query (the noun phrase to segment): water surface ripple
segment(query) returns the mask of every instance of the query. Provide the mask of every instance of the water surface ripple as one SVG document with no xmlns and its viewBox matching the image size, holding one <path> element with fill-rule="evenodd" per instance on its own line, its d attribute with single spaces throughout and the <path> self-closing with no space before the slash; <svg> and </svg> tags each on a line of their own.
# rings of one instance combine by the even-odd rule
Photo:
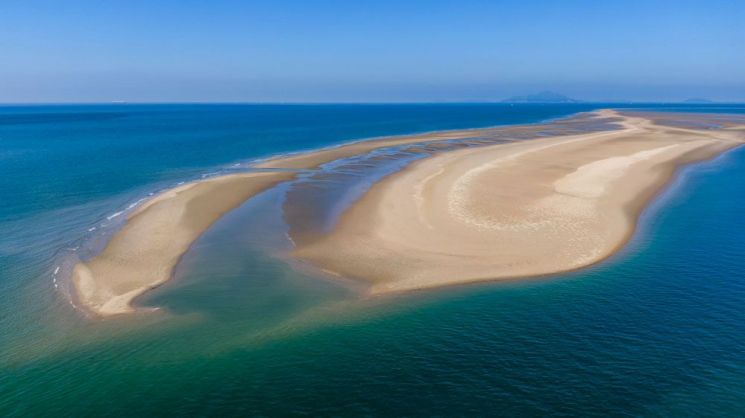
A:
<svg viewBox="0 0 745 418">
<path fill-rule="evenodd" d="M 558 278 L 469 286 L 388 298 L 358 300 L 353 289 L 340 282 L 321 280 L 273 252 L 286 243 L 282 208 L 296 191 L 290 183 L 262 194 L 226 216 L 198 240 L 177 269 L 176 279 L 139 301 L 144 305 L 162 307 L 162 312 L 91 322 L 76 313 L 51 281 L 60 254 L 86 241 L 108 217 L 157 189 L 259 157 L 367 137 L 446 129 L 541 121 L 607 104 L 509 108 L 502 105 L 414 105 L 369 107 L 135 106 L 0 108 L 0 280 L 0 414 L 4 416 L 120 416 L 124 415 L 279 416 L 298 415 L 393 416 L 740 416 L 745 409 L 745 197 L 745 147 L 687 169 L 644 214 L 640 230 L 626 249 L 598 266 Z M 328 181 L 356 184 L 364 159 L 339 171 L 344 177 L 306 179 L 308 183 Z M 716 112 L 745 113 L 742 107 L 732 106 Z"/>
</svg>

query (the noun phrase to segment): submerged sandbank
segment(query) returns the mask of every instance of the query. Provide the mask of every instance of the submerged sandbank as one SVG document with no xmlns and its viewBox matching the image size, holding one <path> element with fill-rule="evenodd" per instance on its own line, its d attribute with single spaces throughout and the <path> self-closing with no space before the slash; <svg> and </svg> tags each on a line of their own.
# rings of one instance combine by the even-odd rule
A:
<svg viewBox="0 0 745 418">
<path fill-rule="evenodd" d="M 394 292 L 470 282 L 544 275 L 577 269 L 597 262 L 609 256 L 627 241 L 634 229 L 641 210 L 672 176 L 678 166 L 710 158 L 743 142 L 742 132 L 731 129 L 694 129 L 656 124 L 648 118 L 624 116 L 613 111 L 599 111 L 597 117 L 615 117 L 622 128 L 617 130 L 531 140 L 445 152 L 416 163 L 376 184 L 344 214 L 333 232 L 297 248 L 292 254 L 337 275 L 369 281 L 372 293 Z"/>
<path fill-rule="evenodd" d="M 547 123 L 383 138 L 267 160 L 254 167 L 312 170 L 328 162 L 363 154 L 379 149 L 404 146 L 429 148 L 426 158 L 378 182 L 344 213 L 336 227 L 321 234 L 291 237 L 299 245 L 291 254 L 332 273 L 369 282 L 373 293 L 417 289 L 472 281 L 540 275 L 574 269 L 601 260 L 623 244 L 632 231 L 639 212 L 680 165 L 708 158 L 740 143 L 739 132 L 732 129 L 694 129 L 656 124 L 646 116 L 624 116 L 612 111 L 601 111 Z M 295 171 L 273 171 L 227 175 L 191 183 L 159 194 L 129 216 L 124 227 L 114 235 L 100 254 L 75 266 L 72 279 L 79 299 L 91 312 L 102 316 L 133 312 L 132 299 L 168 280 L 177 262 L 195 240 L 219 218 L 258 193 L 297 176 Z M 283 210 L 291 232 L 310 230 L 292 226 L 305 221 L 302 210 Z M 459 141 L 460 147 L 444 146 L 450 140 Z M 303 202 L 292 199 L 285 203 L 302 206 Z"/>
<path fill-rule="evenodd" d="M 129 216 L 124 227 L 113 236 L 101 253 L 76 265 L 73 270 L 72 279 L 79 302 L 95 315 L 105 316 L 133 312 L 132 302 L 136 297 L 168 280 L 177 262 L 195 240 L 221 216 L 260 192 L 296 176 L 298 172 L 272 171 L 270 172 L 235 174 L 194 182 L 169 190 L 149 200 Z M 311 169 L 332 161 L 368 152 L 375 149 L 408 144 L 426 143 L 467 138 L 475 138 L 514 131 L 511 135 L 540 130 L 545 124 L 536 124 L 497 129 L 481 129 L 439 132 L 405 136 L 381 138 L 293 155 L 278 157 L 256 164 L 254 168 Z M 576 122 L 554 122 L 549 126 L 571 125 Z"/>
<path fill-rule="evenodd" d="M 204 231 L 224 214 L 260 192 L 292 177 L 294 173 L 284 172 L 265 172 L 228 175 L 187 184 L 167 191 L 153 198 L 129 216 L 123 228 L 115 234 L 101 253 L 89 261 L 78 263 L 73 270 L 73 280 L 80 302 L 96 315 L 107 315 L 133 312 L 131 301 L 140 294 L 168 280 L 179 258 Z"/>
</svg>

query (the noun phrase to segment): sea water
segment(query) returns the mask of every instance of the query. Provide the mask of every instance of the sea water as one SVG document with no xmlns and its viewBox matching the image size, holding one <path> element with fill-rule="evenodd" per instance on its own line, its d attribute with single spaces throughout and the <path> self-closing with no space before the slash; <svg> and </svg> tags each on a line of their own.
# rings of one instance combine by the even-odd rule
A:
<svg viewBox="0 0 745 418">
<path fill-rule="evenodd" d="M 133 414 L 270 415 L 483 415 L 576 414 L 677 416 L 706 414 L 732 417 L 745 410 L 745 220 L 745 149 L 736 149 L 712 161 L 688 167 L 643 216 L 640 229 L 630 244 L 610 260 L 577 273 L 548 279 L 475 285 L 387 298 L 359 299 L 351 283 L 322 278 L 276 254 L 289 245 L 281 215 L 290 184 L 266 191 L 227 215 L 200 237 L 176 269 L 174 280 L 137 301 L 157 311 L 101 321 L 88 319 L 74 308 L 64 288 L 68 255 L 103 244 L 120 223 L 126 210 L 159 190 L 206 175 L 240 170 L 253 159 L 373 137 L 440 130 L 536 122 L 618 104 L 526 105 L 212 105 L 38 106 L 0 108 L 0 329 L 0 415 L 112 415 Z M 740 106 L 656 107 L 665 110 L 744 113 Z"/>
</svg>

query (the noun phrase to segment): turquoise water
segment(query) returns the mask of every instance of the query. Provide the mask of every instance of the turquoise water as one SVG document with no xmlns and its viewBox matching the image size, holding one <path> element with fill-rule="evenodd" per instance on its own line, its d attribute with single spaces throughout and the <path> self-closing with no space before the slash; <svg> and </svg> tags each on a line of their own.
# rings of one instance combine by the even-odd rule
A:
<svg viewBox="0 0 745 418">
<path fill-rule="evenodd" d="M 198 240 L 180 264 L 173 281 L 141 299 L 141 305 L 159 307 L 161 311 L 104 321 L 88 321 L 72 308 L 63 287 L 54 287 L 54 270 L 65 256 L 106 238 L 121 217 L 113 215 L 154 191 L 206 174 L 240 169 L 251 159 L 383 135 L 540 121 L 608 105 L 404 105 L 260 106 L 256 105 L 0 107 L 0 310 L 0 415 L 208 415 L 542 415 L 740 416 L 745 408 L 745 223 L 742 214 L 745 209 L 745 149 L 738 149 L 710 162 L 687 168 L 672 187 L 645 213 L 639 233 L 626 249 L 603 264 L 562 278 L 471 286 L 386 299 L 358 300 L 349 284 L 322 280 L 282 259 L 275 251 L 287 245 L 280 216 L 289 184 L 262 194 L 226 216 Z M 665 109 L 745 113 L 743 106 Z"/>
</svg>

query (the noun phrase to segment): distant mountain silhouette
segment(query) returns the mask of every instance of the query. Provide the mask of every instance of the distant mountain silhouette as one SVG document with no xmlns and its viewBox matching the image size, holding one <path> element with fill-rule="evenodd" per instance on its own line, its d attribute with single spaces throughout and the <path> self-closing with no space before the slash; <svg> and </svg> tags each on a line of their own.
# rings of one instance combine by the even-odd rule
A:
<svg viewBox="0 0 745 418">
<path fill-rule="evenodd" d="M 684 100 L 683 103 L 689 103 L 702 104 L 713 103 L 713 101 L 705 98 L 691 98 Z"/>
<path fill-rule="evenodd" d="M 510 103 L 578 103 L 580 101 L 552 91 L 542 91 L 542 92 L 535 94 L 520 96 L 515 96 L 504 100 L 501 102 Z"/>
</svg>

